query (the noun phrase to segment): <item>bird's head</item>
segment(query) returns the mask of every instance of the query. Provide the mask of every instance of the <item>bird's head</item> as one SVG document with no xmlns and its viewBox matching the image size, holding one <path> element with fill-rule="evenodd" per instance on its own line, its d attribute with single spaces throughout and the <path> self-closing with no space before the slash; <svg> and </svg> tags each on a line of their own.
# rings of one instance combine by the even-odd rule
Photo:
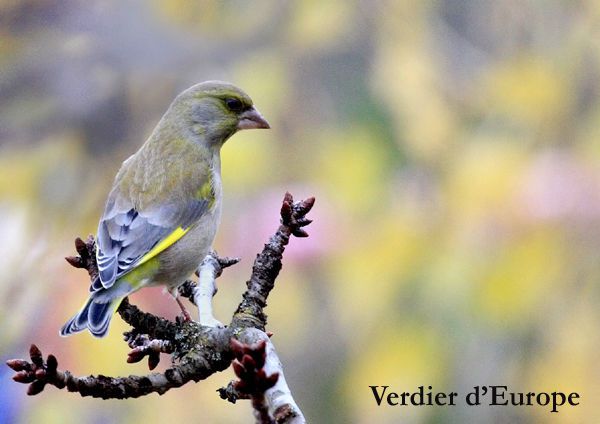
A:
<svg viewBox="0 0 600 424">
<path fill-rule="evenodd" d="M 271 128 L 268 123 L 258 110 L 254 106 L 250 97 L 239 88 L 229 83 L 218 81 L 207 81 L 193 86 L 178 95 L 172 104 L 169 111 L 185 128 L 190 130 L 202 140 L 212 145 L 221 145 L 237 131 L 247 129 Z"/>
</svg>

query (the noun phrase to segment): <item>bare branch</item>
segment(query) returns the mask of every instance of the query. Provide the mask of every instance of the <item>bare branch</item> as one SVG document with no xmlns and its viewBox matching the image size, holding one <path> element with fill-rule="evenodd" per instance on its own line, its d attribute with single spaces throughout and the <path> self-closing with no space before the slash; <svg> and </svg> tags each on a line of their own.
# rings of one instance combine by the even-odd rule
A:
<svg viewBox="0 0 600 424">
<path fill-rule="evenodd" d="M 299 237 L 307 237 L 308 235 L 302 227 L 309 225 L 312 221 L 305 216 L 313 207 L 315 199 L 311 198 L 295 203 L 291 194 L 286 192 L 281 209 L 281 224 L 277 231 L 264 246 L 263 251 L 255 258 L 251 278 L 246 282 L 247 288 L 242 301 L 234 314 L 231 325 L 239 327 L 254 327 L 264 331 L 267 318 L 263 310 L 268 296 L 282 267 L 282 256 L 291 235 Z"/>
<path fill-rule="evenodd" d="M 239 263 L 241 259 L 236 257 L 219 257 L 216 251 L 211 251 L 205 258 L 196 273 L 197 276 L 199 276 L 202 265 L 209 261 L 214 266 L 214 277 L 215 279 L 221 276 L 224 269 Z M 178 287 L 178 292 L 180 296 L 185 297 L 192 303 L 197 306 L 194 297 L 194 291 L 198 285 L 198 284 L 191 280 L 187 280 L 182 285 Z"/>
<path fill-rule="evenodd" d="M 133 376 L 116 378 L 101 376 L 74 377 L 69 371 L 58 371 L 58 361 L 51 353 L 44 362 L 41 351 L 33 344 L 30 350 L 31 362 L 20 360 L 7 360 L 7 365 L 17 372 L 13 378 L 16 382 L 29 383 L 27 395 L 35 395 L 43 391 L 46 385 L 52 385 L 60 389 L 67 387 L 67 391 L 78 392 L 82 396 L 99 397 L 105 399 L 113 398 L 120 399 L 142 396 L 154 392 L 161 394 L 173 387 L 178 387 L 189 381 L 178 370 L 172 369 L 162 374 L 155 373 L 145 376 Z"/>
<path fill-rule="evenodd" d="M 276 423 L 281 424 L 304 424 L 306 421 L 300 409 L 294 399 L 285 378 L 282 364 L 270 339 L 264 332 L 255 328 L 248 328 L 239 335 L 238 340 L 247 345 L 254 345 L 260 342 L 265 344 L 265 358 L 263 368 L 264 373 L 269 376 L 279 375 L 274 385 L 266 390 L 264 394 L 268 407 L 269 416 L 273 418 Z"/>
<path fill-rule="evenodd" d="M 279 377 L 279 372 L 267 375 L 264 368 L 266 357 L 266 341 L 262 340 L 252 345 L 247 345 L 231 338 L 231 346 L 236 359 L 232 363 L 234 371 L 239 380 L 233 383 L 236 392 L 251 399 L 257 424 L 269 424 L 273 422 L 269 414 L 268 406 L 265 395 L 266 390 L 274 386 Z"/>
<path fill-rule="evenodd" d="M 229 326 L 215 325 L 216 321 L 212 315 L 212 298 L 216 292 L 215 280 L 225 268 L 239 262 L 239 258 L 219 258 L 214 252 L 207 256 L 200 268 L 199 284 L 188 281 L 178 291 L 201 308 L 200 322 L 178 320 L 173 322 L 142 311 L 125 298 L 118 309 L 121 318 L 134 328 L 125 334 L 125 340 L 132 349 L 128 356 L 128 362 L 138 362 L 147 356 L 150 370 L 158 364 L 161 353 L 171 354 L 175 364 L 163 373 L 154 373 L 143 376 L 115 377 L 97 376 L 75 377 L 68 371 L 59 371 L 56 357 L 50 355 L 44 360 L 41 351 L 33 344 L 30 350 L 30 360 L 15 359 L 7 361 L 7 365 L 16 372 L 13 378 L 17 382 L 29 384 L 28 395 L 38 394 L 48 385 L 78 393 L 82 396 L 120 399 L 143 396 L 152 393 L 162 394 L 172 388 L 179 387 L 190 381 L 198 381 L 227 368 L 235 356 L 234 368 L 240 380 L 219 391 L 221 396 L 233 402 L 239 399 L 251 398 L 258 422 L 304 423 L 305 419 L 292 396 L 283 374 L 283 368 L 268 334 L 264 332 L 266 321 L 264 310 L 267 298 L 282 267 L 282 255 L 291 235 L 302 237 L 309 236 L 303 228 L 312 222 L 305 217 L 314 204 L 314 198 L 294 203 L 291 194 L 286 193 L 281 210 L 281 224 L 254 262 L 252 274 L 246 284 L 247 288 Z M 78 238 L 75 243 L 78 256 L 65 258 L 74 267 L 86 269 L 93 282 L 98 274 L 96 262 L 94 237 L 89 236 L 85 242 Z"/>
<path fill-rule="evenodd" d="M 65 257 L 65 260 L 74 267 L 86 269 L 92 282 L 95 280 L 98 275 L 98 269 L 96 261 L 96 247 L 95 240 L 93 235 L 89 235 L 85 241 L 78 237 L 75 240 L 75 247 L 78 254 L 77 256 L 71 256 Z"/>
<path fill-rule="evenodd" d="M 164 318 L 158 317 L 152 314 L 143 312 L 136 306 L 129 303 L 127 296 L 120 305 L 117 311 L 123 320 L 134 328 L 140 334 L 148 334 L 150 338 L 169 340 L 174 340 L 178 333 L 179 329 L 178 325 Z"/>
<path fill-rule="evenodd" d="M 160 361 L 160 353 L 170 354 L 174 352 L 174 346 L 172 342 L 167 340 L 151 339 L 145 334 L 139 334 L 134 330 L 124 333 L 125 339 L 132 350 L 128 353 L 127 363 L 135 363 L 141 361 L 144 357 L 148 356 L 148 366 L 151 371 L 157 366 Z"/>
<path fill-rule="evenodd" d="M 212 252 L 205 257 L 198 269 L 199 280 L 197 285 L 192 289 L 193 299 L 193 303 L 197 306 L 199 313 L 199 321 L 200 325 L 212 327 L 221 327 L 224 325 L 214 317 L 212 303 L 212 299 L 217 292 L 216 279 L 219 274 L 223 271 L 215 252 Z"/>
</svg>

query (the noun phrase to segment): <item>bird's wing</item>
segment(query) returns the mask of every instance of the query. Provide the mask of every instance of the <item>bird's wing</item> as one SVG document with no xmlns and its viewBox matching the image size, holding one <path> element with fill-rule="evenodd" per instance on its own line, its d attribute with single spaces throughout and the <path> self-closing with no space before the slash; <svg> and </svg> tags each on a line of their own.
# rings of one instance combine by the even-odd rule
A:
<svg viewBox="0 0 600 424">
<path fill-rule="evenodd" d="M 100 289 L 111 287 L 117 279 L 133 269 L 151 259 L 180 239 L 201 216 L 208 210 L 210 202 L 207 198 L 200 198 L 143 211 L 138 210 L 130 203 L 122 199 L 118 202 L 111 196 L 108 201 L 104 215 L 99 224 L 97 239 L 97 261 L 99 273 L 99 278 L 90 286 L 90 291 L 94 292 Z"/>
</svg>

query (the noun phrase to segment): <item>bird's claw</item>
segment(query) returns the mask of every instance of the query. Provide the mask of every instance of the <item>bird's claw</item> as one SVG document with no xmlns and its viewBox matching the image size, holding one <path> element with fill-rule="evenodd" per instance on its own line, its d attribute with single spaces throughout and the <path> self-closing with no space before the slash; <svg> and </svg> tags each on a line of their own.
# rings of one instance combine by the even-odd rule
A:
<svg viewBox="0 0 600 424">
<path fill-rule="evenodd" d="M 188 322 L 193 320 L 191 316 L 179 298 L 180 297 L 175 297 L 175 299 L 179 306 L 181 310 L 183 319 L 182 317 L 183 322 Z"/>
<path fill-rule="evenodd" d="M 224 324 L 212 316 L 213 315 L 207 314 L 208 315 L 201 314 L 200 317 L 200 325 L 213 328 L 224 328 L 225 326 Z"/>
</svg>

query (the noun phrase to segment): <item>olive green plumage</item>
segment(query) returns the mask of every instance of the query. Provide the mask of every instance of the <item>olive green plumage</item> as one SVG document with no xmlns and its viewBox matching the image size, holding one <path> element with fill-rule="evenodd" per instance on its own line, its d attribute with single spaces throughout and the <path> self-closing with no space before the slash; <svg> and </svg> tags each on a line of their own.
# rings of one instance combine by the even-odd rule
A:
<svg viewBox="0 0 600 424">
<path fill-rule="evenodd" d="M 81 310 L 62 327 L 60 334 L 64 336 L 87 329 L 96 337 L 107 335 L 110 320 L 123 298 L 145 286 L 165 285 L 171 290 L 183 283 L 198 266 L 211 247 L 220 220 L 222 191 L 221 178 L 220 149 L 224 142 L 238 130 L 256 128 L 269 128 L 268 124 L 256 109 L 247 94 L 231 84 L 215 81 L 210 81 L 194 85 L 177 96 L 148 139 L 138 151 L 124 162 L 116 177 L 98 227 L 97 244 L 98 277 L 91 285 L 89 298 Z"/>
</svg>

